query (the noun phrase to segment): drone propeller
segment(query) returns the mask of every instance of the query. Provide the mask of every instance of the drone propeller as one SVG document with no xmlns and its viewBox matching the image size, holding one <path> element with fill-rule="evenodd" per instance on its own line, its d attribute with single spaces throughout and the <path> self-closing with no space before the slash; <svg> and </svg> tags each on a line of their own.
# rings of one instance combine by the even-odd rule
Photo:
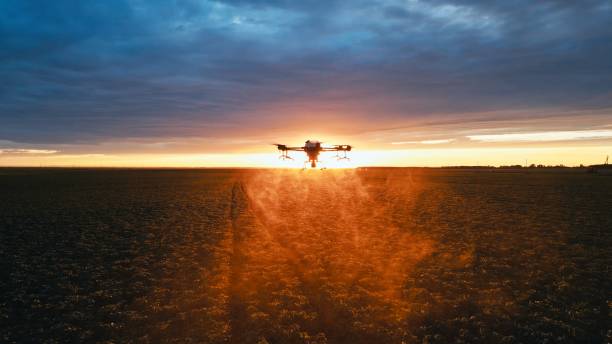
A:
<svg viewBox="0 0 612 344">
<path fill-rule="evenodd" d="M 283 144 L 274 143 L 271 145 L 275 145 L 278 149 L 278 150 L 285 151 L 287 150 L 287 146 Z"/>
</svg>

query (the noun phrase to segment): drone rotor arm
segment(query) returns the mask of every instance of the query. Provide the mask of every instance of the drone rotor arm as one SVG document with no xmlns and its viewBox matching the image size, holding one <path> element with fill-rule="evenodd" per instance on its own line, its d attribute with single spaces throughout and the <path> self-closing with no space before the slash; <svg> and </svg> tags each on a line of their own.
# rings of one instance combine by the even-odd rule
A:
<svg viewBox="0 0 612 344">
<path fill-rule="evenodd" d="M 322 150 L 325 151 L 350 151 L 352 150 L 352 146 L 350 145 L 336 145 L 333 147 L 322 147 Z"/>
</svg>

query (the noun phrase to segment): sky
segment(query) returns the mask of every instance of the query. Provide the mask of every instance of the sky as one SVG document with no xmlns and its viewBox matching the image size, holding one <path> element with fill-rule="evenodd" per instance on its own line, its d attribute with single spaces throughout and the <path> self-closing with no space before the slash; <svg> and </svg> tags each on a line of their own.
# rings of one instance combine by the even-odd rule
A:
<svg viewBox="0 0 612 344">
<path fill-rule="evenodd" d="M 412 0 L 338 1 L 238 0 L 234 1 L 156 0 L 54 1 L 3 0 L 0 5 L 0 166 L 284 166 L 271 143 L 298 145 L 311 138 L 330 144 L 353 144 L 353 165 L 425 166 L 544 163 L 572 165 L 602 163 L 612 151 L 612 1 L 422 1 Z"/>
</svg>

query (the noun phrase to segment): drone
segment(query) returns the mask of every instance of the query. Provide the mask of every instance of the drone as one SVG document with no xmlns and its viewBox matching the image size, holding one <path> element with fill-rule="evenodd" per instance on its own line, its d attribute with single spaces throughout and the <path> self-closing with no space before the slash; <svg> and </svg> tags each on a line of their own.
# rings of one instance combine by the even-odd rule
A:
<svg viewBox="0 0 612 344">
<path fill-rule="evenodd" d="M 348 160 L 347 152 L 351 151 L 352 147 L 351 145 L 334 145 L 331 147 L 325 147 L 321 146 L 321 142 L 314 140 L 307 140 L 303 147 L 292 147 L 282 144 L 274 144 L 278 149 L 281 153 L 279 158 L 284 160 L 289 159 L 294 160 L 288 154 L 289 151 L 301 151 L 306 152 L 308 159 L 312 168 L 316 168 L 320 152 L 331 151 L 336 152 L 336 158 L 339 160 L 346 159 Z"/>
</svg>

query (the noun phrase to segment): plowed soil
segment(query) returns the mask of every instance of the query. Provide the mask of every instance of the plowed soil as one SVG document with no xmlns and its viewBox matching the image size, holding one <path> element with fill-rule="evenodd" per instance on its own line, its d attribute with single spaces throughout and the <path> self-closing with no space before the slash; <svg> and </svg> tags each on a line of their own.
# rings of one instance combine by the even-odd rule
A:
<svg viewBox="0 0 612 344">
<path fill-rule="evenodd" d="M 566 342 L 603 343 L 612 342 L 612 177 L 584 173 L 475 171 L 423 169 L 294 170 L 134 170 L 0 169 L 0 342 L 52 342 L 341 343 L 522 343 Z"/>
</svg>

